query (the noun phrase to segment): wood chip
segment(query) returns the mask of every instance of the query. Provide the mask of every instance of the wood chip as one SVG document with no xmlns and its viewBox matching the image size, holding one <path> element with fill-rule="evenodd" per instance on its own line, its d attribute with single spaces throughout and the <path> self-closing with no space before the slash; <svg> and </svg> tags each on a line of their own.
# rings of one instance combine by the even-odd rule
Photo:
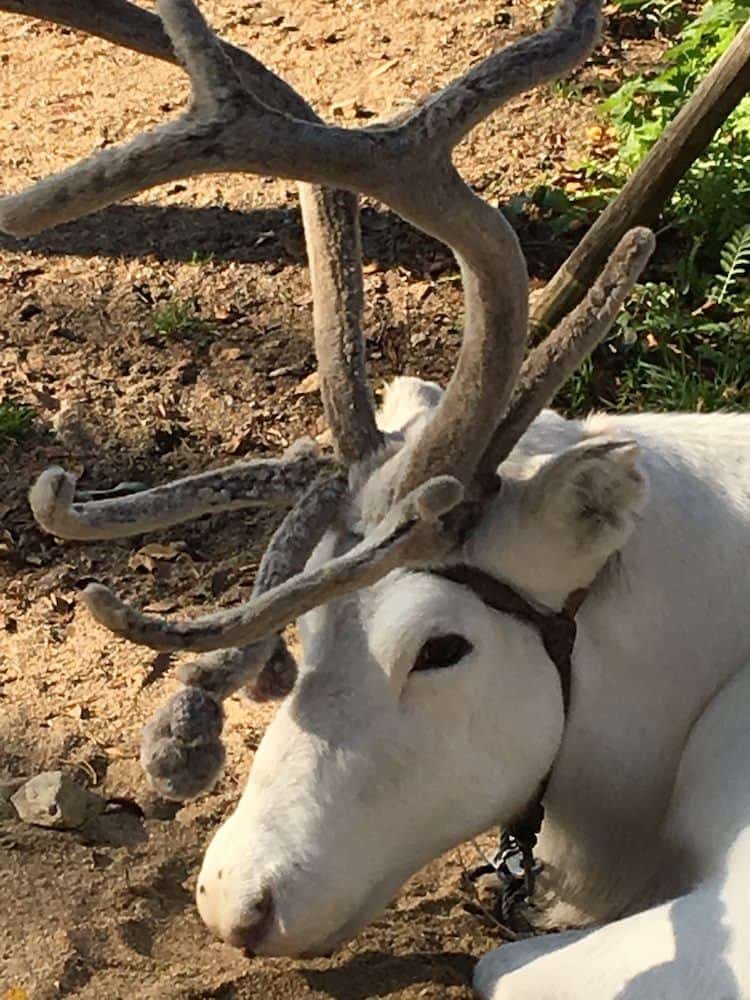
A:
<svg viewBox="0 0 750 1000">
<path fill-rule="evenodd" d="M 305 378 L 295 387 L 294 391 L 295 395 L 305 395 L 319 392 L 320 388 L 320 372 L 316 370 Z"/>
<path fill-rule="evenodd" d="M 371 80 L 372 79 L 378 78 L 399 64 L 399 59 L 391 59 L 377 67 L 370 75 Z"/>
</svg>

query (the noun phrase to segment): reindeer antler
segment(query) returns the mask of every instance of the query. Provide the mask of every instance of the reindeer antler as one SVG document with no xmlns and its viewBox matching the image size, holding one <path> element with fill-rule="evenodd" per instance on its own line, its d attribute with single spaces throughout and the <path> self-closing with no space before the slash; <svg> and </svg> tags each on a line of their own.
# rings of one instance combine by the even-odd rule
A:
<svg viewBox="0 0 750 1000">
<path fill-rule="evenodd" d="M 337 457 L 347 466 L 379 449 L 382 440 L 375 423 L 374 406 L 366 372 L 364 342 L 362 330 L 363 291 L 357 197 L 349 192 L 322 189 L 300 184 L 300 199 L 307 238 L 309 265 L 314 286 L 320 286 L 314 301 L 315 336 L 323 402 Z M 99 36 L 120 45 L 175 64 L 179 61 L 160 17 L 125 0 L 0 0 L 0 10 L 46 19 Z M 321 120 L 298 93 L 245 50 L 217 40 L 243 85 L 268 107 L 302 120 L 317 123 Z M 21 236 L 79 216 L 91 210 L 76 201 L 68 206 L 67 216 L 42 218 L 24 202 L 17 202 L 20 214 L 4 221 L 0 209 L 0 227 Z M 34 187 L 28 193 L 0 201 L 11 207 L 15 198 L 33 194 Z M 112 192 L 105 205 L 117 200 L 118 195 Z"/>
<path fill-rule="evenodd" d="M 75 502 L 75 477 L 58 467 L 50 467 L 42 473 L 30 491 L 29 499 L 35 518 L 44 529 L 60 538 L 83 540 L 120 538 L 166 528 L 210 513 L 259 506 L 284 506 L 294 501 L 316 475 L 332 466 L 332 462 L 317 455 L 314 443 L 298 444 L 285 458 L 241 463 L 177 480 L 168 484 L 117 498 Z"/>
<path fill-rule="evenodd" d="M 654 234 L 646 228 L 637 228 L 626 234 L 615 249 L 600 277 L 579 306 L 539 345 L 530 353 L 523 366 L 506 415 L 495 432 L 480 465 L 478 476 L 486 482 L 493 478 L 498 467 L 509 455 L 524 432 L 611 328 L 655 250 L 656 242 Z"/>
<path fill-rule="evenodd" d="M 438 477 L 423 484 L 394 506 L 376 531 L 345 555 L 331 560 L 318 568 L 300 573 L 240 606 L 184 623 L 177 623 L 142 614 L 121 601 L 107 587 L 92 583 L 83 591 L 83 599 L 95 619 L 114 633 L 154 649 L 208 651 L 253 642 L 281 629 L 296 618 L 315 607 L 377 582 L 396 568 L 440 563 L 456 545 L 456 536 L 447 529 L 441 518 L 460 504 L 464 494 L 461 484 L 452 477 Z"/>
<path fill-rule="evenodd" d="M 270 674 L 270 680 L 263 685 L 275 697 L 283 697 L 292 688 L 296 675 L 296 664 L 280 635 L 272 633 L 247 645 L 209 653 L 180 668 L 177 675 L 185 686 L 168 700 L 150 719 L 143 731 L 140 760 L 152 786 L 159 794 L 168 799 L 186 800 L 210 790 L 220 775 L 225 757 L 221 736 L 224 718 L 221 702 L 247 684 L 262 682 L 264 676 Z M 344 477 L 334 476 L 317 479 L 286 517 L 274 535 L 262 559 L 253 590 L 254 599 L 302 571 L 311 553 L 336 517 L 347 486 Z"/>
<path fill-rule="evenodd" d="M 636 232 L 614 257 L 588 301 L 532 354 L 513 393 L 523 360 L 528 327 L 528 279 L 518 239 L 502 215 L 473 193 L 452 164 L 452 149 L 475 125 L 513 95 L 559 76 L 582 61 L 598 39 L 601 0 L 561 0 L 550 27 L 493 55 L 406 116 L 372 128 L 348 130 L 322 124 L 301 99 L 253 59 L 218 41 L 192 0 L 158 0 L 158 10 L 170 41 L 148 17 L 148 48 L 164 58 L 178 58 L 191 78 L 194 100 L 184 116 L 117 148 L 103 151 L 22 193 L 0 200 L 0 225 L 22 234 L 62 222 L 164 181 L 208 171 L 246 171 L 297 179 L 372 195 L 453 250 L 461 267 L 466 305 L 464 338 L 455 373 L 436 412 L 400 464 L 400 477 L 394 487 L 394 507 L 376 532 L 354 550 L 311 573 L 303 572 L 257 597 L 249 606 L 180 625 L 140 616 L 100 586 L 90 589 L 85 598 L 93 613 L 113 631 L 157 648 L 213 649 L 255 641 L 316 604 L 374 582 L 399 565 L 420 565 L 444 558 L 461 541 L 467 518 L 456 510 L 464 490 L 488 488 L 487 466 L 516 440 L 565 375 L 602 338 L 651 251 L 651 239 Z M 304 190 L 302 199 L 315 301 L 316 340 L 326 412 L 333 428 L 338 456 L 350 465 L 377 452 L 381 442 L 364 373 L 361 267 L 356 199 L 344 192 Z M 133 6 L 122 0 L 106 0 L 117 26 L 102 27 L 91 0 L 73 6 L 60 0 L 32 0 L 21 5 L 26 13 L 58 11 L 58 18 L 111 37 L 126 34 L 121 23 Z"/>
<path fill-rule="evenodd" d="M 507 404 L 523 358 L 528 322 L 527 273 L 518 241 L 504 217 L 472 193 L 452 167 L 450 152 L 466 131 L 512 95 L 556 76 L 580 62 L 596 41 L 600 21 L 598 0 L 564 0 L 552 27 L 489 58 L 426 103 L 405 121 L 371 129 L 349 130 L 318 124 L 279 111 L 260 100 L 254 87 L 244 85 L 232 61 L 191 0 L 159 0 L 158 9 L 173 46 L 192 81 L 193 102 L 185 115 L 120 147 L 105 150 L 15 196 L 0 200 L 0 225 L 16 233 L 26 233 L 67 220 L 159 183 L 207 171 L 248 171 L 346 188 L 379 197 L 412 223 L 449 245 L 457 255 L 464 278 L 466 317 L 464 344 L 454 377 L 435 418 L 415 453 L 397 493 L 402 497 L 431 474 L 451 474 L 468 483 Z M 324 254 L 311 232 L 313 253 Z M 323 266 L 315 270 L 321 286 Z"/>
</svg>

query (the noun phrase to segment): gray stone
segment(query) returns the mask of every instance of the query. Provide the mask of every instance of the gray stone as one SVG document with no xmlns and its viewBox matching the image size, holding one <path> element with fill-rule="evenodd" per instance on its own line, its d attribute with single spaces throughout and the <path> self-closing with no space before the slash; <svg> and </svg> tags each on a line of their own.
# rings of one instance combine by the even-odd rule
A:
<svg viewBox="0 0 750 1000">
<path fill-rule="evenodd" d="M 68 775 L 60 771 L 53 771 L 40 774 L 29 780 L 10 798 L 21 820 L 29 824 L 58 829 L 75 829 L 81 827 L 89 816 L 101 810 L 103 801 L 78 784 Z"/>
</svg>

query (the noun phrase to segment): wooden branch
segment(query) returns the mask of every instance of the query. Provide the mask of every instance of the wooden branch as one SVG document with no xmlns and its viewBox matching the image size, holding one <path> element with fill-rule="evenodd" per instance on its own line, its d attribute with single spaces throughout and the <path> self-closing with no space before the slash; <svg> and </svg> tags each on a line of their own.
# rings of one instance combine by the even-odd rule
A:
<svg viewBox="0 0 750 1000">
<path fill-rule="evenodd" d="M 583 297 L 616 244 L 628 230 L 636 226 L 653 224 L 683 177 L 709 145 L 717 131 L 750 90 L 750 20 L 740 31 L 735 40 L 651 150 L 641 165 L 617 197 L 600 217 L 576 249 L 534 303 L 531 324 L 532 334 L 542 335 L 558 323 Z"/>
</svg>

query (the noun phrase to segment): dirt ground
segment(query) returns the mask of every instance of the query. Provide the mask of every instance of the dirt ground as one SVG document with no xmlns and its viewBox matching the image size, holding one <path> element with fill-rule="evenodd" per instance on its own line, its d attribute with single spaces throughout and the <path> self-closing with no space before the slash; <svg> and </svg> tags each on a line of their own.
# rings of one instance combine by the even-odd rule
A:
<svg viewBox="0 0 750 1000">
<path fill-rule="evenodd" d="M 154 483 L 240 459 L 274 454 L 299 434 L 323 432 L 319 400 L 304 381 L 315 369 L 311 340 L 311 303 L 294 185 L 240 176 L 212 176 L 176 183 L 31 240 L 0 238 L 0 395 L 33 405 L 39 415 L 36 433 L 23 445 L 0 453 L 0 778 L 64 767 L 102 793 L 136 802 L 74 835 L 0 822 L 0 997 L 24 988 L 32 998 L 265 998 L 466 998 L 474 959 L 497 941 L 492 932 L 463 910 L 461 867 L 477 860 L 470 846 L 446 856 L 413 879 L 385 914 L 331 961 L 250 961 L 207 936 L 192 903 L 194 881 L 207 838 L 235 802 L 272 709 L 235 698 L 228 705 L 226 774 L 214 793 L 175 812 L 152 801 L 136 760 L 143 722 L 175 687 L 162 658 L 113 638 L 81 612 L 75 594 L 91 578 L 104 580 L 148 610 L 196 612 L 246 599 L 271 522 L 266 516 L 228 513 L 174 529 L 163 536 L 89 545 L 58 542 L 36 530 L 24 500 L 30 481 L 52 461 L 78 473 L 89 487 L 133 479 Z M 536 23 L 546 4 L 515 0 L 280 0 L 271 4 L 206 0 L 201 6 L 223 35 L 249 47 L 305 93 L 325 116 L 350 125 L 397 110 Z M 2 188 L 12 192 L 102 146 L 118 142 L 180 110 L 187 97 L 185 77 L 173 68 L 47 24 L 0 14 L 0 116 Z M 622 21 L 612 23 L 603 50 L 577 75 L 573 89 L 547 89 L 519 99 L 479 129 L 460 150 L 459 163 L 472 183 L 494 202 L 566 176 L 596 134 L 594 107 L 601 93 L 656 56 L 658 41 L 636 38 Z M 398 371 L 446 380 L 459 340 L 460 294 L 448 252 L 374 206 L 364 211 L 368 347 L 376 386 Z M 536 283 L 548 277 L 568 250 L 531 222 L 521 231 Z M 174 303 L 193 303 L 194 321 L 156 324 Z"/>
</svg>

